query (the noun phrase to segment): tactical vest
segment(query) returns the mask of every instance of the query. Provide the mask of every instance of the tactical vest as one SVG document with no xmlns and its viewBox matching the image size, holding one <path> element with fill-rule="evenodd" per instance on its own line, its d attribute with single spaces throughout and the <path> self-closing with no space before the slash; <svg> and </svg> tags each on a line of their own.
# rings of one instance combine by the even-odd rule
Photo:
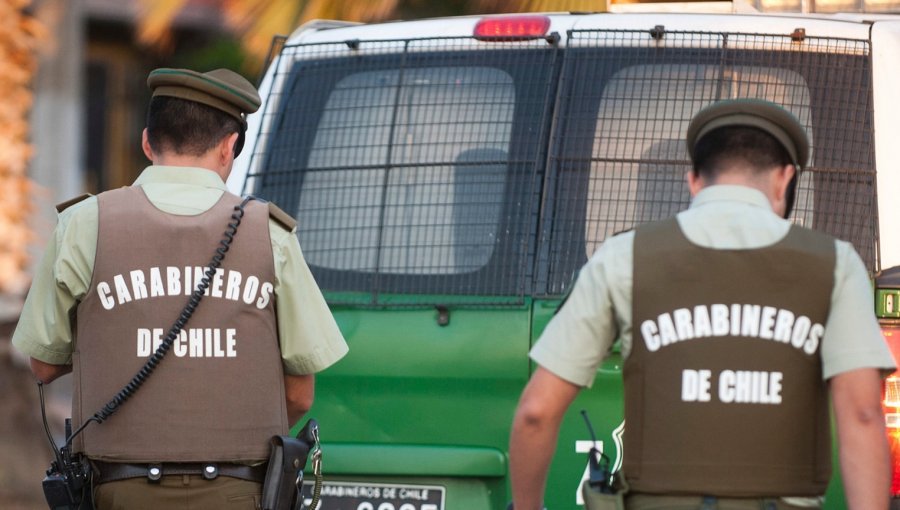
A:
<svg viewBox="0 0 900 510">
<path fill-rule="evenodd" d="M 625 396 L 624 472 L 633 491 L 644 493 L 706 495 L 740 497 L 824 494 L 831 475 L 830 426 L 826 386 L 822 379 L 820 347 L 829 310 L 835 260 L 833 238 L 795 226 L 775 245 L 758 249 L 718 250 L 692 245 L 673 218 L 637 228 L 634 241 L 633 346 L 623 368 Z"/>
<path fill-rule="evenodd" d="M 105 422 L 87 426 L 76 445 L 91 458 L 123 462 L 255 461 L 267 458 L 269 437 L 288 432 L 284 384 L 275 313 L 275 273 L 269 231 L 267 206 L 251 200 L 221 267 L 215 274 L 204 297 L 163 361 L 131 398 Z M 138 186 L 103 193 L 98 196 L 99 218 L 97 253 L 89 292 L 78 306 L 73 370 L 74 374 L 73 422 L 82 424 L 126 385 L 164 338 L 199 283 L 240 198 L 226 192 L 210 210 L 193 216 L 167 214 L 155 208 Z"/>
</svg>

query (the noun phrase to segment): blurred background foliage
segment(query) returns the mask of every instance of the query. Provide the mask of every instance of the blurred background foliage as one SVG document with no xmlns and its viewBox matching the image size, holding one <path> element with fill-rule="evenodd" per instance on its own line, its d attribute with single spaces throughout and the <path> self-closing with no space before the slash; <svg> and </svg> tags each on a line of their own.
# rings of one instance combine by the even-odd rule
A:
<svg viewBox="0 0 900 510">
<path fill-rule="evenodd" d="M 243 55 L 241 68 L 250 73 L 258 71 L 269 50 L 274 35 L 289 35 L 299 24 L 316 19 L 327 19 L 360 22 L 375 22 L 399 19 L 413 19 L 438 16 L 543 11 L 603 11 L 606 2 L 593 0 L 318 0 L 218 0 L 226 21 L 240 41 Z M 171 42 L 171 21 L 193 0 L 140 0 L 142 13 L 137 33 L 141 42 L 157 48 L 163 48 Z"/>
</svg>

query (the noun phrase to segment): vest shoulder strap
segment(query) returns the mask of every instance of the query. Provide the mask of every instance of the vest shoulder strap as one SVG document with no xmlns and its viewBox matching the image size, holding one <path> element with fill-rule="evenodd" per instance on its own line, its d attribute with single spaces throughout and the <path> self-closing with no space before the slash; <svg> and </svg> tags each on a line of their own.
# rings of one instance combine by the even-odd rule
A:
<svg viewBox="0 0 900 510">
<path fill-rule="evenodd" d="M 60 213 L 72 206 L 92 196 L 91 194 L 87 193 L 81 195 L 60 203 L 56 205 L 57 213 Z"/>
<path fill-rule="evenodd" d="M 273 203 L 268 201 L 269 217 L 274 220 L 288 231 L 293 231 L 297 224 L 296 220 Z"/>
</svg>

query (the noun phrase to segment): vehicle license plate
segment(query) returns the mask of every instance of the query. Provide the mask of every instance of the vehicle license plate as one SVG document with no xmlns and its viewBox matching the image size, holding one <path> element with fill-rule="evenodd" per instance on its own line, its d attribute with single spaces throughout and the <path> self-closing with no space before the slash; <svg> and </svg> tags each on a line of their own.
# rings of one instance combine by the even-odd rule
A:
<svg viewBox="0 0 900 510">
<path fill-rule="evenodd" d="M 445 488 L 440 486 L 368 483 L 362 482 L 326 481 L 322 485 L 321 502 L 316 510 L 444 510 Z M 306 505 L 311 504 L 313 481 L 307 480 L 303 482 L 302 496 Z"/>
</svg>

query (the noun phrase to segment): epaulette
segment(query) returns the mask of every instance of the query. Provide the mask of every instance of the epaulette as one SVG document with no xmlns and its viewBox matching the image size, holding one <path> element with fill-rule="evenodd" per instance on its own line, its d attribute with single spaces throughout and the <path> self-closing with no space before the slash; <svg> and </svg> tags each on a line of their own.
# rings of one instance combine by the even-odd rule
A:
<svg viewBox="0 0 900 510">
<path fill-rule="evenodd" d="M 269 214 L 270 218 L 274 220 L 288 231 L 293 231 L 297 224 L 296 220 L 273 203 L 268 201 Z"/>
<path fill-rule="evenodd" d="M 68 208 L 92 196 L 91 194 L 86 193 L 76 197 L 60 203 L 56 205 L 56 209 L 59 214 Z"/>
</svg>

